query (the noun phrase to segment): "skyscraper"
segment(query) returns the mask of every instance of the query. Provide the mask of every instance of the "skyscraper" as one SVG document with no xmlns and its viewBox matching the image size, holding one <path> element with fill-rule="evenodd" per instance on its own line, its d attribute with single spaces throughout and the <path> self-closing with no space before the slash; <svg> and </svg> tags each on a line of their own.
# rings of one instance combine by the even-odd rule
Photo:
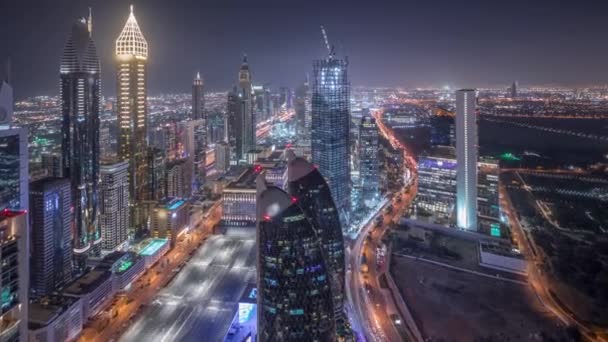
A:
<svg viewBox="0 0 608 342">
<path fill-rule="evenodd" d="M 359 166 L 361 190 L 361 201 L 370 205 L 377 199 L 379 192 L 379 177 L 378 154 L 379 149 L 378 136 L 378 128 L 374 118 L 370 117 L 362 117 L 359 129 L 359 142 L 358 146 Z"/>
<path fill-rule="evenodd" d="M 146 173 L 148 169 L 146 156 L 147 146 L 146 140 L 147 130 L 147 69 L 148 45 L 138 25 L 131 5 L 131 10 L 125 26 L 116 41 L 117 79 L 117 114 L 119 130 L 118 143 L 118 159 L 129 161 L 129 168 L 130 204 L 133 209 L 131 216 L 131 228 L 139 229 L 147 222 L 147 210 L 140 205 L 145 196 L 146 190 Z"/>
<path fill-rule="evenodd" d="M 82 269 L 89 253 L 97 253 L 101 238 L 98 220 L 98 200 L 99 166 L 100 149 L 99 145 L 100 77 L 100 66 L 95 45 L 91 37 L 90 15 L 88 20 L 80 17 L 73 25 L 71 34 L 65 46 L 60 68 L 62 111 L 63 116 L 62 125 L 63 177 L 69 178 L 72 184 L 73 224 L 73 248 L 75 256 L 78 260 L 76 266 Z"/>
<path fill-rule="evenodd" d="M 306 81 L 296 88 L 295 93 L 295 98 L 294 105 L 296 116 L 296 132 L 297 136 L 302 138 L 308 140 L 310 132 L 308 131 L 306 123 L 306 119 L 309 114 L 310 107 L 309 88 L 308 81 Z"/>
<path fill-rule="evenodd" d="M 2 318 L 0 322 L 2 328 L 0 338 L 7 341 L 27 341 L 28 319 L 29 249 L 30 244 L 27 214 L 29 204 L 28 175 L 28 146 L 27 129 L 16 127 L 11 125 L 13 103 L 12 88 L 8 82 L 3 82 L 0 88 L 0 109 L 3 115 L 0 125 L 0 253 L 1 259 L 13 262 L 0 262 L 0 310 Z"/>
<path fill-rule="evenodd" d="M 192 155 L 194 167 L 193 184 L 193 191 L 199 194 L 206 181 L 206 161 L 207 139 L 207 116 L 204 107 L 205 103 L 204 96 L 204 85 L 199 73 L 198 72 L 193 84 L 192 105 L 192 118 L 195 122 L 194 133 L 194 144 L 193 155 Z"/>
<path fill-rule="evenodd" d="M 218 173 L 225 173 L 229 169 L 230 165 L 230 145 L 224 142 L 218 142 L 215 147 L 215 168 Z"/>
<path fill-rule="evenodd" d="M 343 220 L 343 228 L 347 222 L 350 209 L 350 171 L 349 167 L 350 147 L 350 114 L 349 103 L 350 85 L 347 75 L 348 60 L 336 59 L 333 49 L 327 58 L 314 61 L 313 67 L 311 142 L 312 162 L 318 166 L 321 173 L 329 184 L 332 196 Z"/>
<path fill-rule="evenodd" d="M 258 340 L 262 342 L 273 341 L 332 341 L 336 339 L 336 330 L 334 314 L 334 305 L 329 270 L 324 254 L 323 248 L 312 221 L 308 220 L 298 201 L 279 188 L 272 186 L 267 186 L 263 176 L 259 176 L 257 182 L 257 222 L 258 250 L 257 254 L 258 290 Z"/>
<path fill-rule="evenodd" d="M 31 258 L 31 280 L 30 287 L 31 293 L 37 296 L 48 295 L 72 279 L 72 248 L 71 244 L 72 200 L 72 191 L 70 178 L 50 178 L 37 181 L 30 185 L 30 221 L 32 229 L 31 236 L 33 251 Z"/>
<path fill-rule="evenodd" d="M 517 98 L 518 94 L 518 90 L 517 89 L 518 85 L 517 81 L 514 81 L 510 89 L 510 95 L 512 99 L 513 99 Z"/>
<path fill-rule="evenodd" d="M 242 130 L 241 132 L 242 136 L 241 147 L 240 152 L 243 154 L 239 156 L 240 160 L 246 159 L 245 154 L 256 148 L 256 137 L 255 120 L 253 116 L 252 85 L 252 79 L 246 55 L 245 54 L 239 73 L 239 92 L 238 94 L 241 101 L 240 106 L 240 118 L 241 124 L 236 126 L 240 126 Z"/>
<path fill-rule="evenodd" d="M 102 249 L 106 251 L 113 251 L 127 240 L 130 217 L 129 198 L 128 169 L 128 161 L 124 160 L 122 161 L 105 163 L 101 165 L 100 215 L 100 219 L 102 238 Z"/>
<path fill-rule="evenodd" d="M 478 141 L 477 130 L 476 105 L 476 91 L 473 89 L 461 89 L 456 92 L 456 143 L 457 177 L 456 218 L 458 228 L 469 230 L 477 230 L 477 180 Z"/>
<path fill-rule="evenodd" d="M 242 149 L 242 142 L 243 138 L 242 133 L 242 120 L 240 119 L 241 111 L 241 101 L 239 97 L 237 88 L 235 86 L 232 91 L 229 92 L 227 97 L 226 120 L 226 141 L 230 146 L 233 152 L 232 163 L 236 164 L 243 154 Z"/>
<path fill-rule="evenodd" d="M 344 328 L 344 274 L 345 270 L 344 251 L 344 241 L 338 212 L 331 197 L 330 188 L 321 174 L 312 164 L 300 157 L 295 157 L 294 151 L 288 151 L 288 192 L 301 209 L 308 221 L 312 223 L 313 228 L 320 239 L 322 250 L 332 289 L 334 316 L 336 320 L 336 328 L 339 334 Z"/>
</svg>

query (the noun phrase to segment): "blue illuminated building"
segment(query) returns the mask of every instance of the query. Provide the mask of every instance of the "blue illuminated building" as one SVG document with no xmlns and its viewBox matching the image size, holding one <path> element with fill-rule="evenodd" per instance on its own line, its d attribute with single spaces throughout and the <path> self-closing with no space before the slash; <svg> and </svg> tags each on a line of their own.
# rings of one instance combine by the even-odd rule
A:
<svg viewBox="0 0 608 342">
<path fill-rule="evenodd" d="M 311 127 L 311 142 L 312 162 L 318 166 L 319 170 L 328 182 L 334 202 L 340 214 L 345 229 L 350 209 L 350 134 L 350 85 L 347 75 L 348 59 L 336 59 L 333 49 L 327 58 L 314 61 L 313 66 Z"/>
<path fill-rule="evenodd" d="M 457 166 L 454 148 L 447 146 L 439 146 L 432 149 L 428 154 L 424 154 L 420 156 L 418 164 L 418 190 L 415 202 L 416 206 L 418 218 L 431 217 L 433 222 L 448 224 L 453 214 L 456 198 L 456 180 Z"/>
</svg>

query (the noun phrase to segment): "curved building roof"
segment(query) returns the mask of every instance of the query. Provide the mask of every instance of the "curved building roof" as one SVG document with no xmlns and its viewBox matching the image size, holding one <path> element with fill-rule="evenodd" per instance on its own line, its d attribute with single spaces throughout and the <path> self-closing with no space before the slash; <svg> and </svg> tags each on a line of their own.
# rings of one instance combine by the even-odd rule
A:
<svg viewBox="0 0 608 342">
<path fill-rule="evenodd" d="M 100 70 L 100 65 L 95 45 L 91 37 L 87 20 L 82 16 L 73 24 L 71 34 L 66 43 L 60 66 L 60 73 L 65 74 L 77 72 L 82 72 L 94 74 L 99 74 Z"/>
</svg>

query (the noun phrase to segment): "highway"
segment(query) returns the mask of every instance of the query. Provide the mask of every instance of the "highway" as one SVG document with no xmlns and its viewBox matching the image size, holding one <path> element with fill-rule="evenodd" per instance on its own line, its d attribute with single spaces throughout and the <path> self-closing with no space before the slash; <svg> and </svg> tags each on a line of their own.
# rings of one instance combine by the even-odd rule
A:
<svg viewBox="0 0 608 342">
<path fill-rule="evenodd" d="M 416 324 L 410 319 L 400 319 L 406 323 L 407 329 L 398 330 L 387 309 L 389 306 L 394 308 L 398 305 L 392 302 L 392 297 L 387 298 L 383 293 L 387 289 L 381 289 L 379 278 L 389 265 L 385 265 L 380 271 L 376 267 L 376 247 L 380 245 L 382 237 L 392 222 L 397 220 L 410 205 L 415 196 L 416 190 L 415 184 L 409 191 L 400 188 L 394 195 L 394 200 L 388 202 L 394 209 L 389 212 L 383 210 L 373 217 L 370 221 L 361 231 L 356 239 L 352 241 L 347 250 L 347 260 L 346 289 L 348 299 L 357 323 L 355 327 L 360 329 L 366 340 L 373 341 L 400 341 L 405 339 L 404 333 L 409 340 L 415 340 L 411 327 Z M 406 148 L 395 135 L 394 131 L 382 122 L 382 110 L 374 113 L 381 134 L 389 141 L 394 148 L 402 150 L 404 154 L 404 161 L 406 169 L 413 170 L 412 174 L 416 174 L 415 160 L 407 152 Z M 361 272 L 363 263 L 363 254 L 367 260 L 368 272 Z M 383 215 L 382 222 L 378 227 L 376 217 Z"/>
<path fill-rule="evenodd" d="M 85 326 L 78 341 L 87 341 L 104 342 L 117 339 L 124 330 L 128 327 L 141 311 L 144 306 L 151 302 L 153 298 L 176 274 L 171 271 L 185 264 L 192 253 L 198 249 L 209 235 L 212 228 L 221 219 L 221 206 L 214 206 L 209 216 L 198 228 L 192 229 L 189 233 L 181 235 L 176 247 L 167 253 L 161 260 L 148 270 L 132 285 L 130 290 L 122 295 L 115 298 L 108 308 L 89 320 Z"/>
<path fill-rule="evenodd" d="M 607 341 L 606 338 L 596 335 L 602 331 L 594 331 L 593 327 L 590 327 L 579 321 L 576 316 L 557 302 L 550 292 L 550 287 L 546 278 L 543 276 L 539 266 L 543 261 L 538 251 L 540 250 L 535 244 L 532 237 L 525 230 L 517 218 L 516 212 L 505 187 L 501 185 L 500 190 L 501 206 L 508 217 L 511 230 L 520 250 L 528 262 L 528 279 L 533 289 L 545 307 L 549 310 L 566 325 L 576 326 L 580 330 L 581 334 L 591 341 Z"/>
<path fill-rule="evenodd" d="M 166 342 L 173 341 L 222 341 L 237 310 L 238 302 L 247 284 L 255 282 L 255 234 L 235 236 L 237 235 L 212 235 L 170 284 L 158 294 L 121 338 L 120 341 L 129 342 L 152 341 Z"/>
</svg>

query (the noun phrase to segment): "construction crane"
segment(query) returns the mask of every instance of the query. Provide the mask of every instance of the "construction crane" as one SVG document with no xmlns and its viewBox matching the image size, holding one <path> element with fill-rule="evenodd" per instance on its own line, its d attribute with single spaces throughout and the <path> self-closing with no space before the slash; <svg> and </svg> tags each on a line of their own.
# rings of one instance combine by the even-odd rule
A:
<svg viewBox="0 0 608 342">
<path fill-rule="evenodd" d="M 329 54 L 329 57 L 331 58 L 335 55 L 333 46 L 330 46 L 326 32 L 324 26 L 321 25 L 321 30 L 324 40 L 325 44 Z"/>
</svg>

